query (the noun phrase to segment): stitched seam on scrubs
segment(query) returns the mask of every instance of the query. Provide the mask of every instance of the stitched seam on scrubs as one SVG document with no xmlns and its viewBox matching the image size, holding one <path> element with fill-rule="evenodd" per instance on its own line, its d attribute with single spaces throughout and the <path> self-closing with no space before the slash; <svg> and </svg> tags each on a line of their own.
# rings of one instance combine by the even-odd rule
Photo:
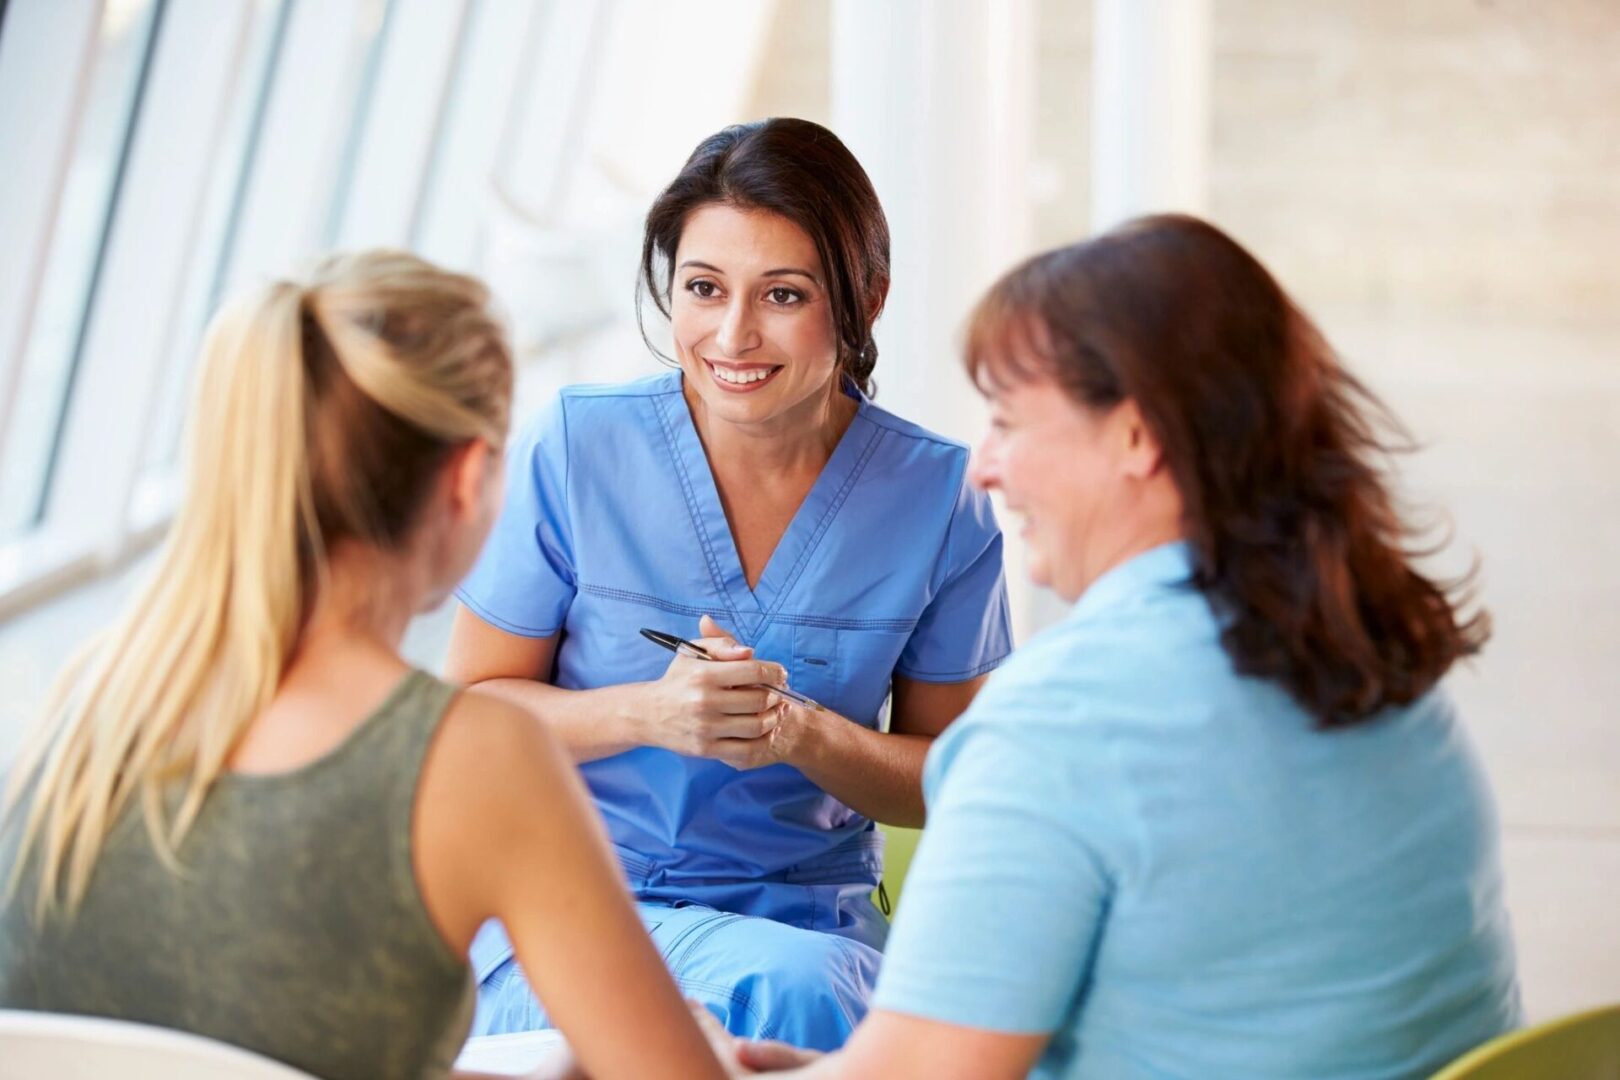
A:
<svg viewBox="0 0 1620 1080">
<path fill-rule="evenodd" d="M 678 614 L 698 616 L 712 613 L 711 609 L 676 603 L 647 594 L 605 586 L 581 584 L 579 590 L 595 595 L 637 603 Z"/>
<path fill-rule="evenodd" d="M 763 1039 L 774 1039 L 776 1030 L 754 1006 L 750 996 L 735 988 L 677 975 L 676 982 L 684 989 L 693 989 L 706 991 L 720 997 L 728 999 L 735 1005 L 746 1011 L 753 1021 L 754 1026 L 760 1033 L 759 1037 Z"/>
<path fill-rule="evenodd" d="M 897 667 L 894 672 L 905 677 L 921 679 L 925 681 L 945 681 L 970 679 L 989 672 L 1000 666 L 1012 654 L 1008 651 L 991 660 L 961 671 L 945 672 L 928 672 Z"/>
<path fill-rule="evenodd" d="M 899 619 L 866 619 L 780 613 L 774 617 L 779 621 L 791 624 L 833 629 L 863 629 L 902 632 L 909 632 L 915 628 L 919 618 Z"/>
<path fill-rule="evenodd" d="M 458 589 L 455 593 L 456 598 L 477 614 L 482 620 L 510 633 L 531 637 L 548 637 L 561 631 L 561 626 L 544 629 L 523 626 L 497 616 L 471 597 L 463 590 Z"/>
<path fill-rule="evenodd" d="M 674 462 L 693 527 L 705 556 L 711 575 L 711 579 L 734 625 L 741 626 L 742 618 L 733 603 L 720 566 L 698 508 L 692 481 L 685 466 L 679 441 L 675 434 L 668 412 L 667 396 L 656 396 L 652 399 L 670 452 L 670 459 Z"/>
<path fill-rule="evenodd" d="M 711 936 L 725 926 L 746 918 L 746 916 L 728 912 L 722 912 L 715 919 L 702 921 L 690 929 L 685 936 L 691 938 L 679 957 L 673 957 L 675 945 L 671 949 L 672 958 L 670 967 L 678 967 L 700 946 Z"/>
<path fill-rule="evenodd" d="M 716 920 L 723 917 L 725 913 L 716 911 L 705 917 L 697 920 L 679 932 L 669 944 L 664 953 L 667 962 L 672 966 L 676 959 L 676 953 L 685 943 L 690 936 Z"/>
<path fill-rule="evenodd" d="M 882 442 L 887 429 L 880 427 L 868 441 L 860 456 L 851 468 L 839 490 L 830 501 L 815 529 L 801 550 L 798 558 L 784 579 L 775 605 L 765 615 L 756 631 L 756 638 L 771 623 L 790 594 L 810 557 L 817 548 L 822 538 L 870 459 Z"/>
<path fill-rule="evenodd" d="M 573 509 L 570 486 L 572 455 L 569 434 L 566 397 L 559 396 L 557 409 L 562 429 L 563 461 L 562 496 L 564 507 L 563 519 L 567 534 L 567 546 L 570 570 L 577 586 L 579 560 L 576 548 L 573 523 L 575 519 Z"/>
<path fill-rule="evenodd" d="M 671 381 L 680 372 L 668 371 L 648 376 L 639 376 L 629 382 L 607 383 L 587 383 L 570 385 L 560 391 L 561 396 L 584 399 L 645 398 L 664 396 L 672 392 Z M 673 383 L 674 388 L 678 390 L 679 384 Z"/>
<path fill-rule="evenodd" d="M 616 844 L 613 846 L 614 852 L 632 888 L 644 883 L 653 868 L 653 861 Z"/>
<path fill-rule="evenodd" d="M 860 884 L 858 878 L 853 880 L 834 875 L 867 873 L 880 868 L 881 860 L 873 858 L 865 860 L 784 872 L 780 880 L 785 884 L 810 885 L 837 885 Z"/>
<path fill-rule="evenodd" d="M 971 449 L 967 444 L 930 431 L 915 424 L 911 424 L 873 404 L 865 415 L 873 424 L 904 438 L 910 438 L 933 443 L 965 452 Z"/>
<path fill-rule="evenodd" d="M 831 629 L 876 630 L 908 632 L 915 628 L 918 619 L 861 619 L 792 614 L 777 614 L 774 618 L 777 622 Z M 578 587 L 579 591 L 608 598 L 638 603 L 678 614 L 698 616 L 711 613 L 710 609 L 676 603 L 648 594 L 599 585 L 580 583 Z"/>
</svg>

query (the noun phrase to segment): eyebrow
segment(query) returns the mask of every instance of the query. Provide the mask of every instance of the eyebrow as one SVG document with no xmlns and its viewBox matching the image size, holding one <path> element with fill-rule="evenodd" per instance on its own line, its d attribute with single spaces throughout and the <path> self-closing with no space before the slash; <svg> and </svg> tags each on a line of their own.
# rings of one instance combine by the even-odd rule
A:
<svg viewBox="0 0 1620 1080">
<path fill-rule="evenodd" d="M 804 269 L 788 267 L 768 269 L 760 277 L 774 277 L 795 275 L 804 277 L 815 283 L 819 284 L 819 278 L 811 272 Z M 678 269 L 693 268 L 706 270 L 724 276 L 724 271 L 714 265 L 696 260 L 686 260 L 679 265 Z"/>
</svg>

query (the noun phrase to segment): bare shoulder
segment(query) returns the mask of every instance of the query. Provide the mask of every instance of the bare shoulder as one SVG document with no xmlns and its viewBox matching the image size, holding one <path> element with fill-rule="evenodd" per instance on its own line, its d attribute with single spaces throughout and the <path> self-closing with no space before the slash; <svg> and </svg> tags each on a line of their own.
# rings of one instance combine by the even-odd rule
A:
<svg viewBox="0 0 1620 1080">
<path fill-rule="evenodd" d="M 423 765 L 416 803 L 414 837 L 419 879 L 428 909 L 452 950 L 463 951 L 483 919 L 501 914 L 499 901 L 512 859 L 535 843 L 550 820 L 575 822 L 584 811 L 585 799 L 581 783 L 569 773 L 570 763 L 540 720 L 517 706 L 465 689 L 452 702 L 441 721 Z"/>
<path fill-rule="evenodd" d="M 562 755 L 554 737 L 540 719 L 519 706 L 469 688 L 458 693 L 443 718 L 430 755 L 434 769 L 483 786 L 498 781 L 532 779 L 538 774 L 550 773 Z"/>
</svg>

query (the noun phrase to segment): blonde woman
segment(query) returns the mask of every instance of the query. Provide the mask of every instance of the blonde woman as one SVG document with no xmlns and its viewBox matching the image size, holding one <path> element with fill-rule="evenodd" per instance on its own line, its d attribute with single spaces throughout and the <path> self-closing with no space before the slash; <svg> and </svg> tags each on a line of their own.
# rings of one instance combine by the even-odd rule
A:
<svg viewBox="0 0 1620 1080">
<path fill-rule="evenodd" d="M 636 917 L 580 780 L 553 736 L 517 707 L 455 689 L 406 664 L 397 649 L 411 615 L 440 602 L 473 562 L 499 505 L 512 375 L 508 348 L 479 283 L 397 252 L 328 257 L 301 281 L 281 281 L 220 314 L 209 333 L 191 430 L 189 491 L 153 580 L 116 625 L 65 672 L 42 724 L 11 777 L 0 857 L 10 889 L 0 917 L 0 1006 L 108 1016 L 184 1029 L 237 1044 L 325 1077 L 440 1076 L 451 1066 L 472 1014 L 467 947 L 485 919 L 500 918 L 583 1067 L 599 1077 L 723 1076 Z"/>
</svg>

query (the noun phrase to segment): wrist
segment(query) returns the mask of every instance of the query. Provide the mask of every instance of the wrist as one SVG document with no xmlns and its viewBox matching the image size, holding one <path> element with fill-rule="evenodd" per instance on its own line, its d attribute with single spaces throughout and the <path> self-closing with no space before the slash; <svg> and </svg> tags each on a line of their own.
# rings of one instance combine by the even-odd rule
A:
<svg viewBox="0 0 1620 1080">
<path fill-rule="evenodd" d="M 772 733 L 772 745 L 779 760 L 808 773 L 830 757 L 841 728 L 835 722 L 842 719 L 826 708 L 812 710 L 790 705 L 782 711 L 782 719 Z"/>
<path fill-rule="evenodd" d="M 651 719 L 657 712 L 653 698 L 655 684 L 650 682 L 623 684 L 618 687 L 613 709 L 609 711 L 615 722 L 619 741 L 638 747 L 653 745 Z"/>
</svg>

